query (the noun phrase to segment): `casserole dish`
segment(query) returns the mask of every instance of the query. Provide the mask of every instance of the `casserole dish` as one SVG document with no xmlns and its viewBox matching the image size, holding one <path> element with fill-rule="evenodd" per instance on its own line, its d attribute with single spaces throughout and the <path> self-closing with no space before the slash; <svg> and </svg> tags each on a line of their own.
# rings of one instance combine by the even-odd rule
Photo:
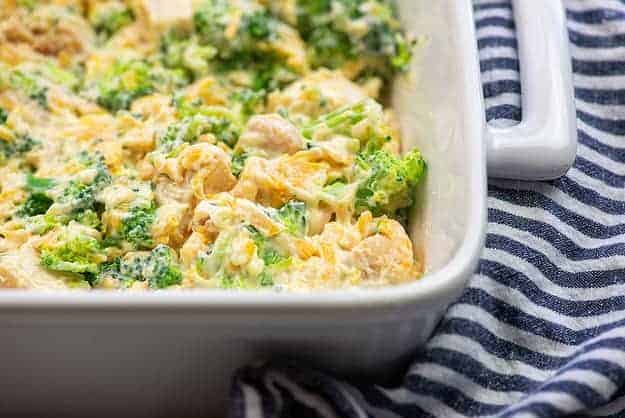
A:
<svg viewBox="0 0 625 418">
<path fill-rule="evenodd" d="M 399 1 L 400 15 L 407 30 L 425 37 L 410 73 L 395 82 L 392 100 L 402 126 L 405 150 L 418 145 L 430 163 L 430 171 L 409 231 L 421 258 L 425 261 L 426 273 L 421 280 L 401 286 L 372 290 L 354 290 L 308 294 L 279 294 L 267 292 L 161 292 L 150 294 L 0 292 L 0 386 L 3 394 L 0 409 L 4 415 L 97 416 L 213 416 L 224 407 L 230 376 L 236 367 L 258 358 L 294 358 L 344 374 L 382 377 L 403 365 L 412 351 L 428 337 L 448 305 L 458 297 L 476 265 L 483 242 L 486 218 L 486 165 L 494 176 L 524 179 L 547 179 L 562 175 L 570 165 L 575 154 L 574 114 L 563 12 L 560 2 L 515 2 L 520 25 L 520 53 L 522 60 L 525 118 L 520 126 L 498 131 L 486 128 L 470 1 L 443 0 L 431 3 Z"/>
</svg>

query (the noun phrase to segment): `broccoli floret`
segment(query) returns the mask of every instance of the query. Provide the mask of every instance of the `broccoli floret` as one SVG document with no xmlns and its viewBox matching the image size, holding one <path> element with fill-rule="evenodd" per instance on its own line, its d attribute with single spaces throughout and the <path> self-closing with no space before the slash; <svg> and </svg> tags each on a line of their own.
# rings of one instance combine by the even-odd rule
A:
<svg viewBox="0 0 625 418">
<path fill-rule="evenodd" d="M 293 71 L 281 61 L 276 59 L 266 59 L 261 61 L 258 61 L 249 67 L 253 74 L 253 78 L 251 87 L 256 91 L 273 91 L 281 88 L 294 81 L 297 77 L 294 71 Z"/>
<path fill-rule="evenodd" d="M 38 193 L 31 193 L 17 211 L 17 215 L 21 217 L 30 217 L 45 214 L 49 208 L 53 204 L 53 200 L 43 193 L 36 192 Z"/>
<path fill-rule="evenodd" d="M 182 282 L 182 274 L 175 261 L 175 254 L 172 249 L 165 245 L 158 245 L 150 254 L 147 258 L 143 271 L 143 276 L 149 283 L 152 288 L 160 289 L 179 284 Z"/>
<path fill-rule="evenodd" d="M 77 222 L 95 229 L 99 229 L 101 226 L 100 215 L 95 211 L 90 209 L 77 213 L 74 218 Z"/>
<path fill-rule="evenodd" d="M 200 135 L 211 134 L 219 141 L 231 147 L 235 146 L 241 133 L 243 124 L 241 116 L 230 110 L 224 107 L 218 106 L 196 106 L 183 101 L 177 103 L 178 113 L 184 118 L 180 121 L 170 126 L 164 136 L 160 139 L 159 144 L 168 152 L 175 151 L 178 147 L 184 143 L 192 143 L 196 141 Z"/>
<path fill-rule="evenodd" d="M 237 152 L 233 153 L 231 161 L 231 171 L 234 176 L 238 178 L 243 170 L 245 165 L 245 163 L 248 157 L 247 153 L 243 152 Z"/>
<path fill-rule="evenodd" d="M 267 270 L 263 270 L 263 271 L 259 276 L 258 280 L 261 287 L 270 287 L 274 285 L 274 283 L 273 279 L 271 275 Z"/>
<path fill-rule="evenodd" d="M 294 235 L 301 236 L 306 234 L 308 221 L 307 218 L 306 205 L 305 203 L 293 200 L 284 205 L 276 211 L 275 218 L 277 220 L 285 227 L 286 231 Z"/>
<path fill-rule="evenodd" d="M 0 162 L 6 162 L 8 159 L 21 156 L 34 149 L 40 142 L 27 135 L 17 137 L 11 141 L 0 141 Z"/>
<path fill-rule="evenodd" d="M 217 48 L 219 55 L 223 58 L 228 58 L 241 53 L 256 53 L 255 48 L 258 42 L 264 41 L 277 36 L 276 31 L 278 21 L 263 8 L 243 13 L 240 17 L 240 23 L 236 34 L 233 38 L 226 36 L 226 28 L 229 22 L 241 12 L 230 2 L 222 0 L 208 0 L 203 2 L 195 12 L 193 17 L 194 27 L 201 43 L 205 45 L 211 45 Z"/>
<path fill-rule="evenodd" d="M 312 31 L 308 40 L 309 48 L 309 57 L 311 62 L 316 66 L 326 66 L 332 68 L 337 68 L 344 64 L 347 59 L 353 59 L 357 57 L 357 53 L 348 35 L 344 33 L 336 31 L 327 26 L 321 26 Z"/>
<path fill-rule="evenodd" d="M 100 215 L 103 206 L 96 199 L 97 193 L 110 182 L 111 178 L 101 160 L 95 160 L 87 167 L 96 167 L 97 173 L 93 181 L 89 183 L 84 183 L 76 180 L 72 180 L 60 186 L 57 197 L 53 200 L 47 190 L 57 187 L 54 179 L 37 178 L 28 176 L 26 188 L 30 193 L 26 201 L 18 210 L 17 215 L 22 217 L 26 216 L 35 218 L 29 220 L 31 228 L 35 233 L 42 233 L 59 224 L 66 224 L 72 220 L 98 230 L 101 226 Z M 54 207 L 49 214 L 49 209 Z"/>
<path fill-rule="evenodd" d="M 217 54 L 217 49 L 210 45 L 200 45 L 196 37 L 184 32 L 175 30 L 171 30 L 164 35 L 161 40 L 161 60 L 166 67 L 171 68 L 175 68 L 185 72 L 186 76 L 191 80 L 201 77 L 209 72 L 209 64 Z"/>
<path fill-rule="evenodd" d="M 281 251 L 272 243 L 271 239 L 267 238 L 252 226 L 248 226 L 248 229 L 257 248 L 257 255 L 263 260 L 264 268 L 260 274 L 257 277 L 253 278 L 257 286 L 264 287 L 274 286 L 274 282 L 272 277 L 275 272 L 285 268 L 292 262 L 292 258 Z M 239 288 L 246 287 L 250 287 L 247 281 L 244 285 L 238 285 Z"/>
<path fill-rule="evenodd" d="M 265 40 L 271 37 L 275 32 L 275 28 L 276 22 L 272 16 L 265 10 L 258 10 L 249 14 L 245 14 L 242 19 L 241 24 L 240 32 L 256 40 Z"/>
<path fill-rule="evenodd" d="M 55 84 L 64 86 L 71 90 L 77 90 L 81 83 L 81 77 L 74 72 L 61 68 L 50 61 L 43 64 L 38 66 L 34 72 L 35 74 L 44 78 Z"/>
<path fill-rule="evenodd" d="M 387 60 L 387 65 L 390 65 L 391 71 L 402 70 L 406 69 L 412 57 L 412 50 L 413 44 L 408 41 L 399 31 L 393 28 L 387 22 L 383 22 L 371 26 L 370 30 L 366 35 L 363 40 L 367 53 L 374 56 Z"/>
<path fill-rule="evenodd" d="M 357 158 L 357 165 L 362 173 L 362 179 L 356 193 L 355 209 L 358 214 L 369 209 L 374 216 L 388 215 L 395 218 L 398 210 L 408 208 L 414 203 L 415 189 L 426 171 L 426 164 L 418 150 L 413 150 L 401 158 L 381 149 L 370 153 L 361 153 Z"/>
<path fill-rule="evenodd" d="M 151 72 L 151 68 L 146 62 L 135 60 L 125 62 L 119 61 L 114 64 L 111 69 L 103 75 L 97 86 L 97 103 L 111 111 L 115 112 L 119 110 L 129 109 L 132 102 L 138 98 L 152 93 L 155 89 L 155 84 Z"/>
<path fill-rule="evenodd" d="M 19 70 L 15 70 L 10 74 L 9 81 L 11 87 L 21 91 L 30 98 L 36 101 L 41 107 L 48 109 L 47 94 L 48 88 L 41 81 L 34 77 Z"/>
<path fill-rule="evenodd" d="M 104 162 L 103 157 L 99 154 L 93 157 L 86 154 L 79 154 L 78 158 L 85 167 L 95 169 L 96 173 L 92 182 L 86 183 L 76 180 L 70 180 L 62 191 L 57 203 L 67 208 L 64 212 L 70 217 L 64 221 L 72 220 L 83 220 L 92 224 L 94 218 L 88 214 L 83 216 L 83 212 L 90 211 L 98 213 L 102 211 L 100 205 L 95 196 L 105 187 L 111 183 L 112 179 Z"/>
<path fill-rule="evenodd" d="M 25 188 L 29 193 L 29 194 L 26 200 L 20 207 L 17 212 L 17 216 L 22 217 L 30 217 L 45 214 L 54 201 L 46 195 L 46 191 L 53 187 L 55 183 L 53 179 L 43 178 L 37 178 L 30 174 L 28 174 L 26 178 L 26 184 Z"/>
<path fill-rule="evenodd" d="M 105 278 L 112 278 L 120 281 L 123 285 L 127 286 L 136 281 L 148 282 L 149 286 L 154 289 L 161 289 L 180 284 L 183 278 L 181 270 L 177 263 L 175 252 L 169 247 L 165 245 L 159 245 L 150 252 L 129 253 L 130 255 L 123 258 L 117 258 L 110 262 L 101 264 L 97 276 L 96 282 Z"/>
<path fill-rule="evenodd" d="M 369 101 L 364 101 L 356 104 L 344 107 L 330 113 L 321 116 L 307 125 L 302 129 L 302 133 L 307 139 L 312 139 L 315 132 L 324 129 L 330 130 L 334 133 L 338 133 L 347 135 L 351 135 L 352 128 L 357 124 L 367 118 L 367 104 L 372 103 Z"/>
<path fill-rule="evenodd" d="M 38 215 L 26 217 L 24 219 L 26 228 L 34 234 L 41 235 L 45 234 L 59 225 L 58 219 L 53 215 L 47 213 Z"/>
<path fill-rule="evenodd" d="M 195 30 L 199 35 L 203 43 L 213 45 L 219 49 L 225 46 L 227 42 L 225 35 L 225 30 L 229 20 L 229 16 L 230 6 L 228 0 L 205 0 L 195 12 L 193 16 L 193 21 Z"/>
<path fill-rule="evenodd" d="M 180 146 L 186 143 L 190 144 L 195 143 L 200 136 L 211 132 L 212 122 L 209 117 L 200 114 L 196 114 L 192 116 L 188 116 L 179 121 L 169 125 L 164 135 L 159 139 L 158 144 L 159 148 L 163 151 L 172 154 L 176 154 Z"/>
<path fill-rule="evenodd" d="M 127 276 L 126 276 L 121 273 L 122 263 L 122 259 L 119 257 L 117 257 L 113 260 L 102 263 L 99 267 L 99 271 L 95 280 L 91 283 L 92 285 L 105 278 L 111 278 L 116 279 L 121 281 L 128 280 Z"/>
<path fill-rule="evenodd" d="M 133 22 L 134 18 L 134 14 L 128 7 L 121 3 L 112 3 L 100 8 L 96 11 L 90 20 L 95 32 L 107 39 L 109 38 L 122 28 Z"/>
<path fill-rule="evenodd" d="M 392 129 L 385 117 L 383 109 L 378 103 L 371 99 L 367 99 L 353 105 L 349 105 L 322 116 L 306 125 L 302 129 L 302 135 L 309 140 L 322 140 L 329 136 L 329 134 L 338 134 L 358 139 L 362 146 L 372 150 L 380 148 L 391 139 Z"/>
<path fill-rule="evenodd" d="M 124 285 L 128 285 L 135 281 L 145 281 L 143 274 L 143 270 L 145 266 L 149 253 L 128 253 L 128 256 L 124 257 L 117 257 L 112 261 L 101 264 L 99 273 L 97 277 L 97 281 L 101 280 L 105 278 L 110 278 L 118 280 Z"/>
<path fill-rule="evenodd" d="M 151 248 L 153 244 L 151 229 L 155 219 L 156 206 L 153 203 L 146 206 L 137 206 L 132 208 L 127 216 L 123 218 L 119 234 L 122 239 L 133 245 L 135 249 L 144 249 Z"/>
<path fill-rule="evenodd" d="M 254 90 L 272 91 L 283 86 L 296 78 L 295 74 L 278 54 L 274 53 L 268 45 L 279 38 L 278 29 L 280 22 L 265 9 L 261 8 L 241 13 L 231 2 L 220 0 L 206 0 L 194 13 L 194 26 L 200 45 L 209 45 L 216 48 L 217 55 L 220 60 L 215 62 L 215 69 L 220 72 L 243 70 L 253 73 L 250 87 Z M 241 20 L 235 35 L 226 37 L 226 27 L 229 21 L 236 18 Z"/>
<path fill-rule="evenodd" d="M 41 251 L 41 264 L 46 268 L 51 270 L 74 273 L 91 274 L 98 274 L 100 264 L 106 261 L 106 257 L 101 248 L 98 240 L 90 236 L 78 234 L 74 235 L 62 236 L 55 244 L 42 246 Z"/>
<path fill-rule="evenodd" d="M 150 75 L 154 86 L 158 86 L 158 90 L 161 92 L 168 93 L 174 92 L 188 85 L 192 79 L 189 77 L 188 72 L 183 69 L 176 68 L 172 69 L 160 67 L 155 67 L 151 70 Z"/>
<path fill-rule="evenodd" d="M 231 100 L 236 104 L 239 104 L 241 107 L 241 111 L 244 115 L 248 117 L 258 113 L 263 113 L 258 110 L 264 105 L 266 95 L 266 91 L 262 89 L 258 90 L 248 89 L 243 89 L 238 91 L 231 96 Z"/>
<path fill-rule="evenodd" d="M 248 226 L 247 228 L 257 248 L 257 252 L 259 257 L 263 260 L 265 266 L 271 266 L 279 263 L 285 260 L 287 257 L 280 252 L 273 244 L 272 246 L 271 240 L 266 237 L 255 228 L 252 226 Z"/>
<path fill-rule="evenodd" d="M 388 0 L 297 0 L 297 26 L 303 38 L 309 46 L 309 54 L 311 62 L 315 67 L 324 67 L 339 68 L 350 59 L 361 58 L 365 60 L 365 70 L 388 78 L 395 72 L 406 68 L 412 56 L 412 44 L 406 39 L 394 14 L 394 10 Z M 355 32 L 352 28 L 360 24 L 364 30 Z"/>
<path fill-rule="evenodd" d="M 8 118 L 8 112 L 4 109 L 0 107 L 0 124 L 4 124 L 7 120 Z"/>
<path fill-rule="evenodd" d="M 250 224 L 237 230 L 231 231 L 222 231 L 215 242 L 209 246 L 206 252 L 201 254 L 197 262 L 197 269 L 200 274 L 215 281 L 217 285 L 223 288 L 232 288 L 241 289 L 254 288 L 260 286 L 269 286 L 273 284 L 272 276 L 275 272 L 287 267 L 291 263 L 291 258 L 280 250 L 271 239 L 265 236 Z M 228 258 L 231 254 L 231 246 L 233 238 L 242 231 L 255 243 L 257 255 L 263 262 L 262 270 L 255 275 L 248 272 L 236 272 L 229 268 Z"/>
<path fill-rule="evenodd" d="M 184 53 L 188 43 L 189 34 L 179 30 L 172 29 L 165 33 L 160 40 L 161 60 L 165 66 L 172 68 L 183 68 Z"/>
<path fill-rule="evenodd" d="M 78 212 L 92 208 L 95 202 L 95 190 L 91 184 L 87 184 L 76 181 L 71 181 L 63 191 L 60 201 L 64 203 L 70 203 L 74 212 Z"/>
</svg>

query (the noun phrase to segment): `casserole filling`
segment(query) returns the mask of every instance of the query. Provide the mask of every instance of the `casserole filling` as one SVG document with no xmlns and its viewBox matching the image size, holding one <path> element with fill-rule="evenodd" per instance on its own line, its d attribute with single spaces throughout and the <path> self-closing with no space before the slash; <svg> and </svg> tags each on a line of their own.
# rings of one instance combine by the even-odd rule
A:
<svg viewBox="0 0 625 418">
<path fill-rule="evenodd" d="M 53 289 L 74 288 L 131 289 L 210 288 L 311 290 L 383 286 L 417 279 L 422 271 L 404 227 L 426 164 L 417 149 L 400 156 L 400 138 L 392 112 L 379 103 L 386 83 L 409 64 L 413 47 L 399 27 L 390 4 L 384 0 L 205 0 L 172 6 L 163 1 L 4 0 L 0 20 L 0 287 Z"/>
</svg>

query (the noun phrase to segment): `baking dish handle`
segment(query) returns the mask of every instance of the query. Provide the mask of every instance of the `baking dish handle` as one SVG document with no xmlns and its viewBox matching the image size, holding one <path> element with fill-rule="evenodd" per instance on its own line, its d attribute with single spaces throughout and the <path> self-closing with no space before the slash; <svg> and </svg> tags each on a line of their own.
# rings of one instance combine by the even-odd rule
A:
<svg viewBox="0 0 625 418">
<path fill-rule="evenodd" d="M 573 92 L 571 63 L 565 13 L 561 0 L 514 0 L 514 4 L 521 74 L 523 120 L 517 125 L 505 128 L 489 126 L 487 130 L 488 151 L 488 174 L 492 177 L 526 180 L 547 180 L 557 178 L 565 174 L 574 162 L 577 144 L 576 115 Z"/>
</svg>

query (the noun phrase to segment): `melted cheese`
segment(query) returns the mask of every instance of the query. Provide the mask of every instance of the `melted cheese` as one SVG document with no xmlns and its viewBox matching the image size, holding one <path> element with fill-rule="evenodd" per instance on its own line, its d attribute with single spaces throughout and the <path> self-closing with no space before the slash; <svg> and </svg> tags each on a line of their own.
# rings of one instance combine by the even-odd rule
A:
<svg viewBox="0 0 625 418">
<path fill-rule="evenodd" d="M 255 288 L 266 285 L 296 291 L 394 284 L 418 278 L 421 266 L 414 260 L 412 245 L 401 224 L 384 216 L 374 218 L 369 212 L 355 213 L 357 157 L 362 137 L 372 134 L 366 122 L 351 134 L 327 132 L 311 140 L 302 135 L 301 128 L 314 119 L 342 107 L 377 98 L 382 81 L 374 77 L 359 83 L 346 77 L 350 63 L 343 70 L 311 69 L 305 44 L 296 28 L 296 1 L 253 0 L 225 2 L 233 6 L 219 33 L 231 45 L 248 41 L 239 39 L 249 13 L 259 11 L 275 15 L 273 34 L 255 43 L 256 52 L 272 57 L 271 65 L 280 64 L 269 92 L 252 92 L 260 74 L 254 68 L 238 67 L 218 48 L 184 44 L 198 42 L 199 36 L 188 34 L 179 46 L 181 63 L 198 63 L 204 73 L 196 75 L 197 65 L 176 72 L 163 58 L 162 38 L 176 30 L 190 30 L 193 10 L 201 1 L 38 1 L 33 11 L 12 3 L 0 13 L 0 107 L 8 117 L 0 126 L 0 229 L 0 287 L 43 289 L 89 288 L 120 289 L 143 290 L 153 288 L 149 281 L 135 278 L 126 283 L 120 273 L 102 273 L 97 281 L 83 272 L 65 272 L 42 264 L 42 249 L 76 233 L 98 240 L 101 260 L 127 262 L 148 257 L 149 251 L 161 243 L 170 247 L 183 278 L 173 286 Z M 124 90 L 106 102 L 100 82 L 126 62 L 140 69 L 123 72 L 105 88 Z M 299 229 L 297 214 L 285 221 L 282 211 L 291 203 L 303 204 L 307 223 Z M 98 16 L 122 11 L 118 21 L 130 20 L 119 27 L 99 29 Z M 367 23 L 363 19 L 348 23 L 349 32 L 361 37 Z M 332 194 L 326 187 L 337 180 L 348 182 L 341 195 Z M 24 216 L 27 199 L 49 207 Z M 387 149 L 397 154 L 399 135 L 393 130 Z M 37 190 L 31 177 L 50 180 L 47 190 Z M 148 223 L 147 232 L 130 223 L 133 215 Z M 384 117 L 369 123 L 391 123 L 391 111 Z M 240 99 L 248 94 L 261 94 L 259 101 Z M 141 91 L 142 77 L 149 77 L 151 84 Z"/>
</svg>

